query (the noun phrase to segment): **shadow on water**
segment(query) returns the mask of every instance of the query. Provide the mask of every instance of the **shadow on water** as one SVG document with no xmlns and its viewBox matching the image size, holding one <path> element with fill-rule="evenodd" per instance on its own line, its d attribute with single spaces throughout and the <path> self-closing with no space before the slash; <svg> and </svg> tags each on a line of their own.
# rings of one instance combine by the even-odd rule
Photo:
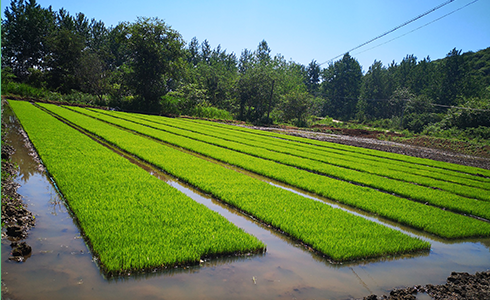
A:
<svg viewBox="0 0 490 300">
<path fill-rule="evenodd" d="M 222 299 L 321 298 L 338 299 L 361 298 L 372 293 L 381 295 L 396 287 L 431 283 L 442 284 L 452 271 L 462 271 L 472 273 L 490 268 L 490 239 L 477 239 L 449 242 L 428 236 L 421 237 L 432 242 L 431 252 L 343 264 L 331 264 L 324 258 L 310 251 L 302 245 L 232 209 L 227 205 L 194 190 L 158 171 L 150 170 L 156 176 L 214 210 L 247 232 L 254 235 L 268 245 L 266 254 L 241 257 L 226 257 L 204 261 L 201 265 L 119 277 L 105 278 L 100 272 L 62 200 L 44 174 L 38 170 L 37 164 L 29 154 L 20 134 L 12 129 L 9 139 L 17 150 L 13 158 L 21 168 L 18 181 L 22 186 L 18 189 L 30 209 L 36 216 L 36 225 L 29 233 L 27 241 L 33 248 L 32 256 L 24 263 L 8 262 L 10 247 L 8 242 L 2 240 L 2 279 L 13 299 Z M 19 126 L 12 117 L 12 126 Z M 420 232 L 414 231 L 414 235 L 421 236 Z"/>
</svg>

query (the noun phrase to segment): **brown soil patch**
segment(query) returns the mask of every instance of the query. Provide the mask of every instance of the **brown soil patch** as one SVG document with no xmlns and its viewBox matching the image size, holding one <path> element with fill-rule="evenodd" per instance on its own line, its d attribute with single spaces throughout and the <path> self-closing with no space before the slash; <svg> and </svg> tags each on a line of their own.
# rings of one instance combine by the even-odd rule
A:
<svg viewBox="0 0 490 300">
<path fill-rule="evenodd" d="M 337 128 L 319 124 L 316 124 L 311 127 L 320 131 L 320 132 L 338 134 L 358 137 L 371 138 L 379 138 L 380 136 L 403 137 L 402 134 L 386 131 L 382 131 L 362 129 Z"/>
<path fill-rule="evenodd" d="M 389 296 L 383 296 L 379 297 L 374 294 L 363 298 L 366 300 L 370 300 L 387 299 L 392 300 L 411 299 L 415 300 L 417 299 L 416 295 L 420 293 L 429 295 L 432 299 L 441 300 L 445 299 L 449 300 L 464 299 L 474 300 L 486 299 L 490 299 L 490 271 L 484 272 L 477 272 L 474 276 L 467 273 L 461 273 L 453 272 L 447 279 L 446 284 L 440 285 L 433 285 L 429 284 L 425 286 L 417 286 L 400 289 L 395 289 L 390 292 Z"/>
</svg>

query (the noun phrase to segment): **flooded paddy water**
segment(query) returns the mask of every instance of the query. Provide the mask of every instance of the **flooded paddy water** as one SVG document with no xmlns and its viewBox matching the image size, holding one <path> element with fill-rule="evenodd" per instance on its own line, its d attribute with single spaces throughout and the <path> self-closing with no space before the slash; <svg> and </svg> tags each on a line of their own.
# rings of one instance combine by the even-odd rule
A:
<svg viewBox="0 0 490 300">
<path fill-rule="evenodd" d="M 36 217 L 36 225 L 30 232 L 26 241 L 32 248 L 32 254 L 25 262 L 19 263 L 8 260 L 11 249 L 9 240 L 2 240 L 2 260 L 1 277 L 10 298 L 15 299 L 276 299 L 343 299 L 360 298 L 373 294 L 382 295 L 397 287 L 431 284 L 443 284 L 452 271 L 473 273 L 490 269 L 490 239 L 480 239 L 457 241 L 447 241 L 364 214 L 365 216 L 431 242 L 432 248 L 430 252 L 341 264 L 332 264 L 326 259 L 310 251 L 298 243 L 219 202 L 165 175 L 149 169 L 155 175 L 226 218 L 247 232 L 254 235 L 268 245 L 266 254 L 238 257 L 227 257 L 205 261 L 202 265 L 144 274 L 130 274 L 124 277 L 107 278 L 100 272 L 65 205 L 45 173 L 38 170 L 36 161 L 30 156 L 18 131 L 18 124 L 12 116 L 9 124 L 14 128 L 7 138 L 17 151 L 11 159 L 20 166 L 17 182 L 22 186 L 17 190 Z"/>
</svg>

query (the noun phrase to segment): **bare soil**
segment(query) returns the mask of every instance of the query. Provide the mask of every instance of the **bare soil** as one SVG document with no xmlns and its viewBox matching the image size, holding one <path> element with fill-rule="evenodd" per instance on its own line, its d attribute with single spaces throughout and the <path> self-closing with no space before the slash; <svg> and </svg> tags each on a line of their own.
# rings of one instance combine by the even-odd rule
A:
<svg viewBox="0 0 490 300">
<path fill-rule="evenodd" d="M 386 295 L 379 297 L 376 295 L 371 295 L 367 297 L 364 297 L 364 300 L 378 300 L 382 299 L 397 300 L 417 300 L 416 294 L 425 294 L 436 300 L 447 300 L 466 299 L 471 300 L 490 299 L 490 271 L 478 272 L 474 275 L 466 273 L 461 273 L 453 272 L 447 279 L 446 283 L 442 285 L 433 285 L 429 284 L 425 286 L 417 286 L 400 289 L 393 289 L 387 297 Z"/>
</svg>

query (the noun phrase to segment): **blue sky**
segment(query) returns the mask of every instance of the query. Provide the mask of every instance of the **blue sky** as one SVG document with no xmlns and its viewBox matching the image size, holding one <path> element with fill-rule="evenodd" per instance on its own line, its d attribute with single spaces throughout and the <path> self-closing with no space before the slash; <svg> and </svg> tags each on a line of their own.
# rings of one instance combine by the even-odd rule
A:
<svg viewBox="0 0 490 300">
<path fill-rule="evenodd" d="M 52 6 L 55 11 L 63 7 L 73 15 L 81 11 L 90 19 L 102 20 L 107 26 L 114 25 L 124 21 L 134 22 L 138 16 L 147 17 L 158 17 L 180 33 L 187 43 L 195 36 L 202 43 L 206 38 L 214 49 L 219 43 L 222 49 L 236 53 L 238 57 L 244 48 L 255 50 L 261 40 L 266 40 L 274 55 L 281 54 L 287 60 L 291 60 L 305 65 L 314 60 L 320 63 L 327 61 L 447 1 L 448 0 L 368 0 L 316 1 L 308 0 L 294 1 L 242 0 L 238 1 L 222 0 L 195 1 L 189 0 L 142 0 L 138 1 L 120 0 L 85 0 L 81 1 L 45 0 L 36 0 L 43 7 Z M 414 54 L 419 60 L 429 56 L 433 60 L 445 57 L 448 52 L 454 48 L 464 52 L 481 50 L 490 47 L 490 0 L 480 0 L 444 18 L 413 32 L 409 32 L 468 4 L 475 0 L 454 0 L 454 1 L 418 20 L 366 46 L 351 52 L 352 56 L 358 60 L 365 72 L 376 59 L 386 65 L 393 61 L 399 63 L 407 54 Z M 2 15 L 10 1 L 1 1 Z M 368 49 L 384 43 L 385 44 L 370 50 Z"/>
</svg>

